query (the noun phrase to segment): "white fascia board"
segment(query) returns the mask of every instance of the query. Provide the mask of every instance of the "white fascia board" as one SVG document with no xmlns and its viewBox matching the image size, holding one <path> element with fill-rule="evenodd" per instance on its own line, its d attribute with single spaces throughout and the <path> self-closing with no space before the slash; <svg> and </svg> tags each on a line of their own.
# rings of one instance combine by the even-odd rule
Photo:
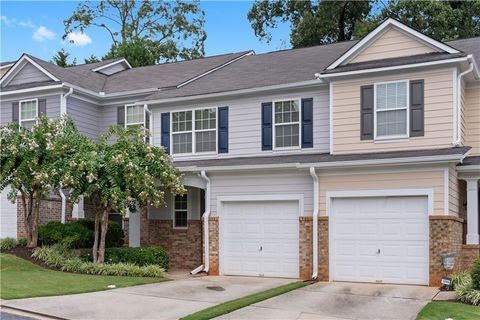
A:
<svg viewBox="0 0 480 320">
<path fill-rule="evenodd" d="M 17 90 L 7 91 L 0 91 L 0 96 L 3 97 L 9 96 L 17 94 L 30 93 L 28 92 L 44 91 L 54 89 L 58 89 L 63 88 L 63 85 L 61 84 L 56 84 L 54 85 L 46 86 L 29 88 Z"/>
<path fill-rule="evenodd" d="M 20 59 L 16 62 L 15 63 L 0 80 L 0 85 L 6 85 L 12 80 L 12 76 L 16 74 L 16 73 L 22 69 L 18 70 L 17 69 L 24 66 L 23 62 L 26 61 L 30 63 L 54 81 L 61 81 L 53 75 L 38 64 L 30 58 L 27 55 L 23 54 Z"/>
<path fill-rule="evenodd" d="M 341 77 L 355 75 L 370 73 L 374 73 L 381 72 L 398 70 L 424 67 L 440 65 L 445 64 L 450 64 L 460 62 L 464 62 L 469 60 L 469 55 L 464 57 L 434 61 L 419 63 L 411 64 L 395 66 L 387 67 L 375 68 L 350 71 L 319 75 L 320 79 L 325 79 L 337 77 Z"/>
<path fill-rule="evenodd" d="M 120 63 L 125 63 L 128 67 L 128 69 L 132 69 L 132 68 L 128 61 L 124 58 L 119 60 L 118 60 L 96 68 L 92 69 L 91 70 L 95 72 L 99 71 L 103 69 L 107 68 Z"/>
<path fill-rule="evenodd" d="M 459 172 L 476 172 L 476 173 L 480 172 L 480 165 L 465 165 L 461 166 L 457 166 L 456 169 Z"/>
<path fill-rule="evenodd" d="M 396 20 L 389 18 L 381 24 L 341 56 L 330 65 L 327 68 L 327 70 L 333 69 L 350 59 L 357 55 L 369 44 L 384 32 L 388 27 L 393 26 L 397 27 L 404 32 L 409 34 L 417 38 L 426 44 L 432 47 L 437 48 L 448 53 L 458 53 L 459 51 L 443 43 L 433 39 L 407 26 Z"/>
<path fill-rule="evenodd" d="M 15 63 L 11 63 L 9 64 L 8 64 L 0 66 L 0 70 L 1 69 L 13 66 Z"/>
<path fill-rule="evenodd" d="M 310 80 L 292 83 L 277 85 L 254 88 L 237 90 L 215 93 L 204 94 L 188 96 L 184 97 L 180 96 L 180 97 L 151 100 L 147 100 L 141 101 L 135 103 L 136 105 L 151 104 L 157 104 L 178 102 L 193 101 L 200 99 L 204 99 L 225 97 L 246 94 L 255 93 L 259 93 L 263 92 L 276 90 L 289 89 L 306 88 L 319 86 L 326 85 L 326 82 L 319 79 L 313 79 L 315 80 Z"/>
</svg>

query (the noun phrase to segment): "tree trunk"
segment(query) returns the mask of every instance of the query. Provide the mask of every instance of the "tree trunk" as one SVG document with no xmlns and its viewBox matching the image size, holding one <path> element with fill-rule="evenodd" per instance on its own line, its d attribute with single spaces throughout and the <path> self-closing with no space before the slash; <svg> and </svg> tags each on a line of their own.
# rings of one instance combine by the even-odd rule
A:
<svg viewBox="0 0 480 320">
<path fill-rule="evenodd" d="M 108 225 L 109 208 L 105 207 L 102 218 L 101 223 L 101 231 L 100 242 L 99 246 L 97 263 L 99 264 L 103 264 L 104 263 L 105 253 L 106 237 Z"/>
<path fill-rule="evenodd" d="M 37 247 L 38 243 L 38 230 L 40 210 L 40 205 L 41 201 L 37 200 L 38 196 L 35 200 L 35 204 L 33 208 L 32 217 L 31 235 L 32 237 L 31 241 L 32 247 Z"/>
<path fill-rule="evenodd" d="M 99 208 L 96 208 L 95 212 L 94 231 L 94 241 L 92 253 L 93 255 L 93 263 L 97 263 L 98 257 L 99 247 L 98 249 L 99 241 L 99 230 L 100 218 L 101 212 Z"/>
<path fill-rule="evenodd" d="M 27 246 L 28 248 L 32 248 L 36 247 L 36 241 L 34 241 L 32 231 L 33 219 L 32 214 L 33 216 L 33 207 L 34 199 L 33 201 L 34 196 L 32 192 L 31 194 L 28 195 L 28 203 L 27 205 L 26 198 L 22 193 L 22 199 L 24 203 L 24 224 L 27 237 Z"/>
</svg>

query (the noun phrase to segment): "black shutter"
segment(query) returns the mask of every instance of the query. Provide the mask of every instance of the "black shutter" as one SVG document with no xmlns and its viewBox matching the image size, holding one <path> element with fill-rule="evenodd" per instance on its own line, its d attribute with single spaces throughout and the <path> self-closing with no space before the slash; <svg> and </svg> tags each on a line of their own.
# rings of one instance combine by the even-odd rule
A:
<svg viewBox="0 0 480 320">
<path fill-rule="evenodd" d="M 362 86 L 361 89 L 361 114 L 360 112 L 361 127 L 360 140 L 372 140 L 374 137 L 374 88 L 373 84 L 368 86 Z"/>
<path fill-rule="evenodd" d="M 302 121 L 301 125 L 302 135 L 302 148 L 313 148 L 313 98 L 308 98 L 306 99 L 302 99 L 301 104 L 302 102 Z"/>
<path fill-rule="evenodd" d="M 424 136 L 424 79 L 420 80 L 416 80 L 410 81 L 410 137 Z"/>
<path fill-rule="evenodd" d="M 125 107 L 123 106 L 117 108 L 117 124 L 122 126 L 125 125 Z"/>
<path fill-rule="evenodd" d="M 150 141 L 150 133 L 151 135 L 150 128 L 150 113 L 145 110 L 145 127 L 148 131 L 148 135 L 145 139 L 145 140 L 148 144 Z"/>
<path fill-rule="evenodd" d="M 38 99 L 38 116 L 46 115 L 46 99 Z"/>
<path fill-rule="evenodd" d="M 262 150 L 272 150 L 272 103 L 270 102 L 269 102 L 262 103 Z"/>
<path fill-rule="evenodd" d="M 12 122 L 17 123 L 19 122 L 19 102 L 13 102 L 12 105 Z"/>
<path fill-rule="evenodd" d="M 218 152 L 221 153 L 228 153 L 228 107 L 219 107 L 218 110 Z"/>
<path fill-rule="evenodd" d="M 170 154 L 170 113 L 168 112 L 166 113 L 162 113 L 161 116 L 161 144 L 165 149 L 166 153 Z"/>
</svg>

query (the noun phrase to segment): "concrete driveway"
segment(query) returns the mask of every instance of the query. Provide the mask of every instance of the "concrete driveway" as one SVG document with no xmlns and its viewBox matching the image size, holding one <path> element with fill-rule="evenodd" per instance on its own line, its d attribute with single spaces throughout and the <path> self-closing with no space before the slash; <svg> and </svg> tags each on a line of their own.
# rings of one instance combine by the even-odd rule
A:
<svg viewBox="0 0 480 320">
<path fill-rule="evenodd" d="M 423 287 L 419 286 L 387 285 L 344 283 L 318 283 L 264 301 L 236 311 L 217 319 L 274 319 L 278 320 L 285 319 L 314 319 L 329 320 L 352 319 L 365 319 L 400 320 L 415 319 L 417 314 L 427 303 L 431 301 L 438 292 L 436 288 Z"/>
<path fill-rule="evenodd" d="M 124 319 L 176 319 L 220 303 L 286 284 L 292 282 L 292 279 L 282 279 L 251 277 L 214 276 L 190 278 L 99 292 L 62 296 L 8 300 L 1 301 L 4 306 L 55 317 L 69 319 L 94 319 L 98 320 L 109 319 L 119 320 Z"/>
</svg>

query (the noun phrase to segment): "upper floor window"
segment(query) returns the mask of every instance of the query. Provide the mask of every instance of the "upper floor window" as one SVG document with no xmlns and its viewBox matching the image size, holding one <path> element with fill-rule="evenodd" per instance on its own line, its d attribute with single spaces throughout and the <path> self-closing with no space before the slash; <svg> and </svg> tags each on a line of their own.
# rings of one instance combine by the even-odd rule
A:
<svg viewBox="0 0 480 320">
<path fill-rule="evenodd" d="M 399 81 L 401 82 L 396 82 L 377 84 L 375 86 L 375 137 L 380 138 L 386 137 L 391 138 L 399 138 L 408 137 L 408 81 Z"/>
<path fill-rule="evenodd" d="M 142 125 L 142 127 L 145 123 L 145 111 L 144 106 L 138 105 L 127 105 L 126 108 L 126 115 L 125 120 L 126 118 L 125 124 L 126 126 L 137 125 Z"/>
<path fill-rule="evenodd" d="M 207 108 L 205 109 L 200 109 L 176 112 L 172 112 L 172 138 L 173 154 L 199 153 L 206 152 L 217 152 L 217 108 Z"/>
<path fill-rule="evenodd" d="M 299 100 L 288 100 L 284 101 L 278 101 L 274 102 L 274 136 L 275 148 L 285 148 L 298 147 L 300 143 L 300 107 Z"/>
<path fill-rule="evenodd" d="M 176 228 L 187 228 L 188 226 L 188 201 L 187 194 L 183 194 L 185 195 L 176 195 L 174 201 L 174 216 L 173 223 L 174 223 L 173 227 Z"/>
<path fill-rule="evenodd" d="M 25 127 L 23 128 L 31 129 L 36 123 L 38 115 L 38 102 L 37 98 L 32 100 L 28 100 L 20 101 L 19 104 L 19 120 L 20 126 Z"/>
</svg>

